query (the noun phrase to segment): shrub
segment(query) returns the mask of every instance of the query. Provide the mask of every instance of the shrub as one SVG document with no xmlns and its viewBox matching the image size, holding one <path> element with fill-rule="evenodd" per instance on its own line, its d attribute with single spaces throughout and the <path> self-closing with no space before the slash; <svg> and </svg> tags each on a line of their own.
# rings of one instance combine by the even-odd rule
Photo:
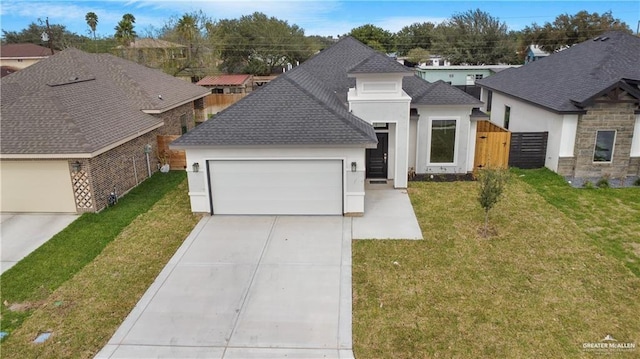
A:
<svg viewBox="0 0 640 359">
<path fill-rule="evenodd" d="M 499 200 L 508 179 L 508 171 L 497 169 L 484 169 L 479 171 L 478 176 L 478 183 L 479 187 L 478 200 L 485 212 L 484 235 L 486 238 L 488 235 L 488 216 L 489 210 L 495 206 Z"/>
</svg>

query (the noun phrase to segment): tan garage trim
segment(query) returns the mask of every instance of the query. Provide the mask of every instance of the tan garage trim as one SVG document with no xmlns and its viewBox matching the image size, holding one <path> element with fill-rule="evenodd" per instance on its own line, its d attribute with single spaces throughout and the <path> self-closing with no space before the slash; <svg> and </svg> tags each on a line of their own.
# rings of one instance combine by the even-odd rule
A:
<svg viewBox="0 0 640 359">
<path fill-rule="evenodd" d="M 76 213 L 68 161 L 0 161 L 0 212 L 37 212 Z"/>
</svg>

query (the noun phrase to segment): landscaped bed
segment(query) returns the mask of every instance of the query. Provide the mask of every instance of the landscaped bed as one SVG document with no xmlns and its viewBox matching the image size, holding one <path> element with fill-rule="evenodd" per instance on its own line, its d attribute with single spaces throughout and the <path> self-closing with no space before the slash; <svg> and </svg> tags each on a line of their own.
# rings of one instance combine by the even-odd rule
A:
<svg viewBox="0 0 640 359">
<path fill-rule="evenodd" d="M 198 221 L 198 217 L 191 213 L 184 172 L 173 172 L 168 174 L 157 174 L 132 191 L 115 206 L 101 213 L 84 215 L 39 249 L 2 275 L 2 300 L 11 306 L 19 302 L 27 310 L 11 311 L 4 303 L 2 310 L 2 327 L 11 332 L 1 347 L 3 358 L 91 358 L 103 347 Z M 31 343 L 39 333 L 51 332 L 50 338 L 42 344 Z"/>
<path fill-rule="evenodd" d="M 619 342 L 640 344 L 640 277 L 637 269 L 640 226 L 640 188 L 576 190 L 550 171 L 516 171 L 500 203 L 490 212 L 490 222 L 496 235 L 486 239 L 479 234 L 484 215 L 476 199 L 476 182 L 433 183 L 412 182 L 409 192 L 425 241 L 355 241 L 353 247 L 353 316 L 354 350 L 357 358 L 558 358 L 592 357 L 596 354 L 584 348 L 591 343 L 600 343 L 609 334 Z M 640 348 L 631 351 L 615 352 L 615 357 L 639 357 Z"/>
</svg>

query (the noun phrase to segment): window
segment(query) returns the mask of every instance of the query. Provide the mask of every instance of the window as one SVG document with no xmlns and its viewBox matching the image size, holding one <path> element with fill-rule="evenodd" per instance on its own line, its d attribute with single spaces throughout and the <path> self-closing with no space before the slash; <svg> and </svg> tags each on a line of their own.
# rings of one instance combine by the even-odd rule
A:
<svg viewBox="0 0 640 359">
<path fill-rule="evenodd" d="M 449 78 L 453 78 L 454 76 L 454 74 L 449 74 L 449 76 L 448 74 Z"/>
<path fill-rule="evenodd" d="M 475 80 L 479 80 L 483 78 L 483 74 L 475 74 Z"/>
<path fill-rule="evenodd" d="M 510 110 L 511 110 L 510 106 L 505 106 L 504 119 L 504 123 L 503 127 L 506 129 L 509 129 L 510 115 Z"/>
<path fill-rule="evenodd" d="M 180 116 L 181 130 L 182 128 L 182 134 L 185 134 L 187 131 L 188 130 L 187 125 L 187 116 L 188 115 L 184 114 Z"/>
<path fill-rule="evenodd" d="M 595 142 L 593 161 L 596 162 L 611 162 L 614 148 L 616 134 L 616 130 L 597 130 L 596 133 L 596 144 Z"/>
<path fill-rule="evenodd" d="M 453 119 L 448 120 L 431 120 L 430 154 L 429 163 L 454 163 L 455 161 L 456 134 L 457 120 Z"/>
</svg>

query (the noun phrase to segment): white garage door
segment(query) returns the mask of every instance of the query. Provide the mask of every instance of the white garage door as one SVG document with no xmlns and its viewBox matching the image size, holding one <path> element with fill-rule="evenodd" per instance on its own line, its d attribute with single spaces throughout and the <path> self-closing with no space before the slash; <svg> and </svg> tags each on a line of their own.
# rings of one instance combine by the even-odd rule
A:
<svg viewBox="0 0 640 359">
<path fill-rule="evenodd" d="M 5 212 L 51 212 L 74 213 L 76 212 L 68 161 L 0 161 L 0 211 Z"/>
<path fill-rule="evenodd" d="M 296 215 L 334 215 L 343 213 L 343 166 L 340 160 L 237 160 L 232 161 L 209 161 L 210 186 L 212 198 L 213 214 L 231 214 Z"/>
</svg>

